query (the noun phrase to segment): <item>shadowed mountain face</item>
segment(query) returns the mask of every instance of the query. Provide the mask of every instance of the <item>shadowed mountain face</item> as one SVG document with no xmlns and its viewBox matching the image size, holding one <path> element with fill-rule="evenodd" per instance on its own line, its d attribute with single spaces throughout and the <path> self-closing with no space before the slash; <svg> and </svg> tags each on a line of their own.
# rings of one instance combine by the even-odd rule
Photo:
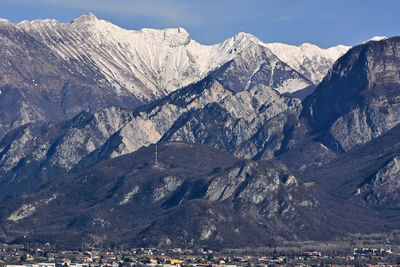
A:
<svg viewBox="0 0 400 267">
<path fill-rule="evenodd" d="M 72 246 L 82 241 L 96 243 L 127 243 L 133 245 L 180 246 L 192 247 L 202 245 L 217 247 L 223 246 L 238 247 L 246 245 L 257 246 L 274 243 L 276 239 L 319 238 L 320 234 L 314 230 L 331 231 L 325 216 L 320 210 L 318 202 L 310 196 L 300 181 L 295 178 L 283 164 L 276 162 L 242 160 L 206 146 L 175 142 L 167 142 L 158 144 L 157 165 L 155 163 L 155 145 L 151 146 L 130 154 L 106 161 L 77 174 L 54 180 L 32 194 L 7 199 L 1 203 L 2 214 L 1 221 L 8 239 L 19 238 L 29 224 L 32 241 L 39 241 L 50 238 L 56 233 L 72 234 L 63 245 Z M 73 233 L 82 233 L 79 238 Z M 65 241 L 57 240 L 61 244 Z"/>
<path fill-rule="evenodd" d="M 398 125 L 380 136 L 371 140 L 365 144 L 356 147 L 342 154 L 325 165 L 311 167 L 301 172 L 297 172 L 296 176 L 308 184 L 314 184 L 308 188 L 312 191 L 312 195 L 318 199 L 321 206 L 326 207 L 325 211 L 330 214 L 330 218 L 340 224 L 343 231 L 375 233 L 391 231 L 399 228 L 399 210 L 400 204 L 399 191 L 398 160 L 400 148 L 400 129 Z M 291 159 L 282 159 L 290 166 Z"/>
</svg>

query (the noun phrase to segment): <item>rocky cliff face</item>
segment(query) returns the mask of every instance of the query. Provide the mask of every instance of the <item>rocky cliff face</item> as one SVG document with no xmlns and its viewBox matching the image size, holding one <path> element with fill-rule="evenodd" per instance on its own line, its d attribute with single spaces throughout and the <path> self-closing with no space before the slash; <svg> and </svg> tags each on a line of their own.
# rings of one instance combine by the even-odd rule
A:
<svg viewBox="0 0 400 267">
<path fill-rule="evenodd" d="M 304 194 L 301 183 L 295 176 L 293 176 L 283 164 L 279 162 L 264 162 L 242 161 L 229 168 L 225 173 L 213 179 L 209 185 L 205 194 L 205 198 L 214 201 L 218 201 L 232 205 L 235 209 L 248 218 L 254 219 L 258 224 L 263 225 L 267 228 L 288 238 L 291 234 L 302 235 L 301 233 L 296 234 L 289 228 L 307 228 L 306 224 L 309 223 L 317 227 L 316 221 L 309 221 L 313 216 L 302 217 L 300 214 L 306 209 L 308 213 L 314 210 L 319 211 L 318 202 L 309 195 Z M 313 234 L 309 232 L 307 234 L 310 238 Z"/>
<path fill-rule="evenodd" d="M 328 163 L 307 168 L 301 172 L 297 172 L 296 176 L 310 186 L 313 196 L 319 200 L 319 204 L 330 214 L 330 220 L 339 222 L 342 230 L 350 232 L 373 232 L 380 233 L 398 229 L 399 214 L 398 209 L 399 202 L 398 195 L 398 185 L 397 162 L 400 146 L 400 124 L 390 130 L 362 145 L 357 146 L 335 157 Z M 309 156 L 307 154 L 297 152 L 297 158 Z M 284 161 L 291 165 L 290 161 L 296 161 L 294 154 L 292 158 Z"/>
<path fill-rule="evenodd" d="M 400 78 L 399 74 L 400 46 L 400 39 L 397 37 L 380 41 L 371 41 L 352 49 L 335 63 L 333 68 L 314 92 L 304 101 L 303 117 L 306 117 L 315 132 L 322 134 L 321 139 L 327 146 L 337 151 L 346 151 L 357 145 L 362 144 L 378 136 L 392 128 L 400 122 L 399 96 Z"/>
<path fill-rule="evenodd" d="M 182 115 L 171 128 L 163 137 L 163 140 L 172 140 L 206 144 L 241 156 L 241 157 L 250 158 L 254 157 L 263 147 L 258 146 L 253 150 L 246 149 L 250 144 L 259 140 L 254 138 L 266 122 L 273 121 L 282 113 L 287 112 L 295 112 L 301 103 L 296 99 L 288 97 L 284 97 L 272 89 L 265 86 L 260 85 L 247 92 L 240 92 L 226 98 L 219 103 L 211 104 L 200 110 L 197 109 Z M 283 120 L 280 124 L 284 124 Z"/>
<path fill-rule="evenodd" d="M 132 113 L 124 109 L 111 107 L 94 114 L 82 113 L 70 121 L 63 123 L 50 123 L 43 125 L 37 125 L 33 124 L 25 126 L 13 131 L 6 136 L 0 144 L 0 161 L 1 166 L 0 171 L 2 175 L 1 184 L 1 192 L 8 194 L 31 191 L 55 176 L 63 174 L 71 169 L 79 162 L 81 158 L 87 155 L 100 146 L 125 124 L 132 118 Z"/>
<path fill-rule="evenodd" d="M 362 194 L 365 199 L 370 202 L 379 206 L 392 207 L 399 207 L 400 203 L 400 195 L 399 191 L 400 187 L 400 168 L 399 157 L 397 156 L 391 160 L 382 168 L 377 171 L 371 178 L 370 176 L 370 181 L 358 189 L 357 190 L 356 195 Z"/>
</svg>

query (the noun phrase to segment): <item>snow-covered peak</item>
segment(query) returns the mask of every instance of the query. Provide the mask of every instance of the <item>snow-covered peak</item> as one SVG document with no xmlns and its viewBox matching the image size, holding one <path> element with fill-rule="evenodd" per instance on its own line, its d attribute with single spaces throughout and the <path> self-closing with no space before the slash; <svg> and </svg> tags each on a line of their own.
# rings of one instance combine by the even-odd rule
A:
<svg viewBox="0 0 400 267">
<path fill-rule="evenodd" d="M 172 38 L 175 37 L 184 36 L 188 36 L 189 34 L 186 29 L 179 27 L 177 28 L 171 28 L 161 29 L 143 28 L 138 31 L 140 32 L 149 35 L 150 35 L 156 38 L 162 39 L 166 37 Z"/>
<path fill-rule="evenodd" d="M 387 39 L 387 37 L 385 36 L 375 36 L 371 38 L 370 41 L 379 41 Z"/>
<path fill-rule="evenodd" d="M 27 30 L 34 28 L 45 28 L 51 26 L 57 25 L 61 25 L 61 23 L 54 19 L 47 19 L 43 20 L 36 20 L 30 21 L 24 20 L 17 24 L 18 26 Z"/>
<path fill-rule="evenodd" d="M 72 21 L 72 23 L 79 24 L 87 23 L 91 23 L 99 21 L 99 20 L 94 14 L 90 13 L 83 15 L 76 19 Z"/>
<path fill-rule="evenodd" d="M 240 32 L 234 36 L 227 39 L 221 43 L 213 46 L 211 47 L 215 47 L 221 52 L 218 52 L 227 55 L 232 55 L 225 58 L 229 60 L 231 59 L 236 55 L 252 46 L 260 44 L 261 42 L 258 38 L 253 35 L 248 33 Z"/>
<path fill-rule="evenodd" d="M 145 28 L 138 30 L 127 30 L 119 27 L 107 21 L 99 19 L 93 14 L 89 13 L 90 14 L 83 15 L 71 23 L 75 28 L 81 31 L 87 31 L 90 33 L 94 33 L 109 40 L 127 42 L 131 43 L 137 41 L 140 46 L 142 41 L 155 45 L 159 45 L 162 43 L 172 47 L 183 45 L 187 45 L 191 39 L 190 34 L 185 29 L 180 27 L 176 28 L 157 29 Z"/>
<path fill-rule="evenodd" d="M 330 48 L 324 49 L 309 43 L 304 43 L 300 46 L 296 46 L 280 43 L 267 43 L 263 44 L 260 44 L 270 49 L 278 58 L 303 75 L 315 84 L 319 83 L 336 60 L 351 48 L 348 46 L 338 45 Z"/>
<path fill-rule="evenodd" d="M 248 42 L 261 43 L 261 42 L 258 38 L 251 34 L 249 33 L 241 32 L 232 37 L 234 41 L 238 42 L 242 42 L 244 41 Z"/>
<path fill-rule="evenodd" d="M 385 36 L 375 36 L 366 41 L 361 44 L 364 44 L 371 41 L 379 41 L 387 39 L 387 37 Z"/>
<path fill-rule="evenodd" d="M 181 28 L 126 30 L 107 21 L 99 19 L 93 14 L 89 13 L 78 18 L 69 23 L 61 23 L 55 20 L 45 20 L 25 21 L 16 25 L 28 33 L 39 42 L 50 48 L 57 57 L 67 65 L 71 62 L 80 62 L 82 68 L 71 68 L 71 71 L 81 72 L 84 76 L 93 72 L 84 73 L 84 68 L 91 68 L 97 70 L 104 78 L 100 80 L 109 88 L 113 89 L 118 95 L 128 95 L 132 93 L 141 100 L 146 101 L 159 97 L 206 77 L 211 71 L 215 70 L 245 51 L 257 51 L 257 47 L 262 46 L 269 48 L 276 57 L 301 74 L 316 85 L 323 77 L 338 57 L 347 51 L 348 47 L 340 46 L 328 49 L 323 49 L 311 44 L 304 44 L 298 47 L 279 43 L 265 44 L 252 34 L 241 32 L 219 44 L 211 45 L 203 45 L 193 40 L 188 32 Z"/>
<path fill-rule="evenodd" d="M 350 49 L 350 46 L 339 45 L 325 49 L 319 47 L 313 44 L 308 43 L 304 43 L 299 46 L 290 45 L 281 43 L 268 43 L 263 45 L 271 50 L 276 55 L 281 58 L 285 58 L 288 63 L 294 55 L 296 60 L 301 57 L 302 59 L 308 58 L 312 58 L 322 56 L 330 59 L 335 60 Z"/>
<path fill-rule="evenodd" d="M 252 44 L 258 44 L 262 43 L 258 38 L 253 35 L 248 33 L 241 32 L 232 37 L 223 42 L 226 43 L 230 46 L 237 49 L 243 49 L 249 45 Z"/>
<path fill-rule="evenodd" d="M 299 46 L 301 49 L 318 49 L 319 47 L 313 44 L 309 43 L 304 43 Z"/>
<path fill-rule="evenodd" d="M 151 29 L 145 28 L 138 30 L 127 30 L 119 27 L 107 21 L 96 18 L 93 14 L 86 14 L 70 23 L 62 23 L 46 20 L 19 23 L 18 25 L 51 49 L 58 57 L 70 63 L 72 59 L 77 62 L 86 61 L 83 65 L 90 64 L 104 76 L 109 88 L 113 88 L 118 94 L 122 95 L 127 91 L 132 93 L 140 99 L 146 101 L 159 97 L 204 78 L 207 74 L 226 63 L 240 53 L 256 37 L 246 34 L 240 34 L 220 44 L 212 45 L 203 45 L 191 39 L 190 35 L 184 28 Z"/>
</svg>

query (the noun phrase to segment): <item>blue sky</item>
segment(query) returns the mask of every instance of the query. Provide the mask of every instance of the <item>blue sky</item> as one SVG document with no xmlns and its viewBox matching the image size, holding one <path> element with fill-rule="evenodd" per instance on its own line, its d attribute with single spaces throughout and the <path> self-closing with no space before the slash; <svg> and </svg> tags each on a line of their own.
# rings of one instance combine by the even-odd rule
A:
<svg viewBox="0 0 400 267">
<path fill-rule="evenodd" d="M 14 23 L 26 20 L 54 18 L 62 22 L 68 22 L 81 15 L 90 12 L 94 13 L 98 18 L 107 20 L 119 26 L 129 29 L 179 27 L 183 27 L 188 30 L 194 39 L 204 44 L 210 44 L 217 43 L 239 32 L 250 32 L 265 42 L 282 42 L 297 45 L 306 42 L 314 43 L 322 47 L 329 47 L 337 44 L 354 45 L 366 40 L 374 36 L 393 36 L 400 35 L 400 0 L 394 0 L 296 0 L 164 0 L 0 0 L 0 17 L 5 18 Z"/>
</svg>

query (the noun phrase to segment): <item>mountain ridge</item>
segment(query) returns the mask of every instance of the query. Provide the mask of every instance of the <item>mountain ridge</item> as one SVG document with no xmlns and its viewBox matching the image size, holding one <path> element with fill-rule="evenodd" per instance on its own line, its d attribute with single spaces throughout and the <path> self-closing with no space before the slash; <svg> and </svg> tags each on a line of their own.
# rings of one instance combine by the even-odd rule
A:
<svg viewBox="0 0 400 267">
<path fill-rule="evenodd" d="M 257 246 L 273 244 L 282 239 L 296 240 L 302 236 L 320 236 L 312 227 L 319 228 L 333 233 L 335 228 L 326 221 L 326 216 L 319 208 L 318 202 L 311 197 L 301 181 L 296 179 L 284 165 L 276 161 L 256 161 L 238 159 L 229 154 L 203 145 L 178 142 L 163 142 L 158 144 L 158 163 L 154 160 L 155 145 L 143 148 L 131 154 L 127 154 L 101 163 L 81 172 L 50 182 L 33 194 L 9 198 L 0 204 L 2 208 L 1 221 L 9 240 L 21 238 L 27 224 L 34 233 L 28 238 L 33 242 L 40 242 L 47 237 L 52 242 L 72 248 L 84 240 L 95 245 L 97 238 L 106 243 L 126 244 L 140 246 L 170 246 L 193 247 L 207 245 L 217 248 L 222 246 L 239 247 L 249 244 Z M 82 232 L 81 237 L 74 236 L 58 241 L 51 239 L 56 237 L 55 233 L 75 233 Z M 319 215 L 319 220 L 306 215 L 310 212 Z"/>
<path fill-rule="evenodd" d="M 0 139 L 9 130 L 30 122 L 70 119 L 83 110 L 93 113 L 108 106 L 117 106 L 131 109 L 158 99 L 172 92 L 202 79 L 238 56 L 244 51 L 252 50 L 269 49 L 261 41 L 251 34 L 239 33 L 218 44 L 212 45 L 202 45 L 191 38 L 189 33 L 183 28 L 127 30 L 90 15 L 84 15 L 70 23 L 61 23 L 55 20 L 45 20 L 25 21 L 15 24 L 5 21 L 0 24 L 0 46 L 2 50 L 0 57 L 0 102 L 4 108 L 0 108 Z M 315 87 L 315 82 L 303 78 L 316 71 L 317 76 L 323 76 L 334 60 L 329 58 L 318 63 L 320 67 L 301 61 L 305 65 L 301 69 L 298 64 L 294 67 L 273 56 L 279 66 L 277 73 L 283 68 L 294 73 L 298 72 L 297 77 L 288 76 L 291 82 L 287 82 L 278 75 L 272 76 L 265 71 L 257 76 L 258 81 L 267 79 L 266 83 L 279 84 L 275 89 L 290 92 L 294 92 L 301 89 Z M 252 71 L 256 71 L 257 62 L 251 62 Z M 242 78 L 251 81 L 252 72 Z M 270 64 L 269 68 L 273 73 L 276 67 Z M 236 72 L 245 70 L 247 68 L 238 68 Z M 268 61 L 268 53 L 262 59 Z M 322 55 L 322 49 L 315 52 Z M 255 60 L 250 56 L 247 60 Z"/>
</svg>

